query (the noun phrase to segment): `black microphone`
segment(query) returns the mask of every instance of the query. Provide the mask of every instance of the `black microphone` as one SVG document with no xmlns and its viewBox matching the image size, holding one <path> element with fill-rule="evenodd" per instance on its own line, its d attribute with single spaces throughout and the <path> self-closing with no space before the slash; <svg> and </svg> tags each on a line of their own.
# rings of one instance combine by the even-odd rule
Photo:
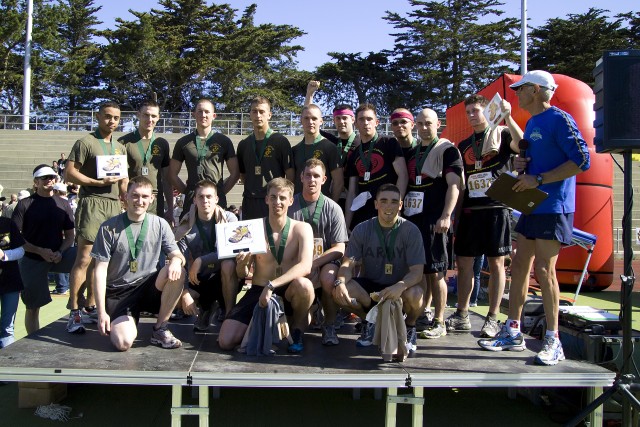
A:
<svg viewBox="0 0 640 427">
<path fill-rule="evenodd" d="M 526 149 L 527 151 L 529 145 L 529 141 L 525 139 L 521 139 L 518 144 L 519 149 L 520 151 L 518 156 L 524 159 L 526 158 Z M 525 170 L 524 169 L 518 173 L 521 174 L 525 174 Z"/>
</svg>

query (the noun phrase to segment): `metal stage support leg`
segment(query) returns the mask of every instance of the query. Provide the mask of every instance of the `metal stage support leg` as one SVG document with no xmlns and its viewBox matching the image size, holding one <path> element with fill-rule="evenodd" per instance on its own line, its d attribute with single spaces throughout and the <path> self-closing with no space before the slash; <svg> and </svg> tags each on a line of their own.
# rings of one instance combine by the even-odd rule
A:
<svg viewBox="0 0 640 427">
<path fill-rule="evenodd" d="M 396 388 L 388 388 L 387 391 L 386 416 L 385 425 L 387 427 L 395 427 L 397 422 L 397 404 L 408 404 L 412 405 L 412 427 L 423 427 L 424 387 L 414 387 L 409 389 L 411 394 L 397 395 L 398 389 Z"/>
<path fill-rule="evenodd" d="M 589 414 L 588 422 L 590 427 L 602 427 L 604 420 L 604 406 L 600 404 L 593 412 Z M 587 389 L 587 402 L 591 403 L 599 396 L 603 393 L 603 387 L 591 387 Z"/>
<path fill-rule="evenodd" d="M 182 385 L 172 385 L 171 427 L 181 427 L 181 417 L 187 415 L 199 416 L 199 427 L 209 427 L 209 393 L 208 386 L 198 386 L 199 396 L 199 400 L 198 405 L 182 405 Z"/>
</svg>

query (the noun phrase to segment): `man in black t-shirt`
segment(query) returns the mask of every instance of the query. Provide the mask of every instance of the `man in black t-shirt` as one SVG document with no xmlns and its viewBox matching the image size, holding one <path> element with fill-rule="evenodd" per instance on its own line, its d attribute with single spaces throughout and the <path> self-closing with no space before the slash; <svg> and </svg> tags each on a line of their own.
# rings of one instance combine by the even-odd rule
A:
<svg viewBox="0 0 640 427">
<path fill-rule="evenodd" d="M 149 212 L 164 217 L 169 223 L 173 225 L 173 191 L 169 171 L 169 162 L 170 154 L 168 141 L 161 137 L 156 137 L 154 130 L 160 117 L 159 104 L 151 99 L 142 102 L 137 112 L 138 128 L 134 131 L 118 139 L 126 148 L 129 178 L 133 178 L 137 176 L 146 176 L 153 184 L 154 201 L 150 207 Z"/>
<path fill-rule="evenodd" d="M 447 297 L 447 289 L 444 279 L 448 264 L 447 246 L 448 240 L 448 233 L 451 227 L 451 217 L 463 183 L 462 172 L 462 164 L 459 151 L 449 140 L 437 137 L 441 123 L 435 111 L 430 109 L 424 109 L 415 117 L 415 123 L 421 143 L 405 151 L 405 155 L 409 178 L 407 191 L 403 206 L 403 215 L 420 229 L 422 236 L 426 258 L 424 270 L 424 279 L 432 294 L 435 311 L 432 325 L 420 334 L 425 338 L 438 338 L 446 334 L 444 323 L 444 313 Z M 392 121 L 403 118 L 403 113 L 393 113 Z"/>
<path fill-rule="evenodd" d="M 239 143 L 237 152 L 240 176 L 244 186 L 242 209 L 243 220 L 255 219 L 268 216 L 268 208 L 264 201 L 267 194 L 267 184 L 274 178 L 285 177 L 291 182 L 295 181 L 292 151 L 291 146 L 287 138 L 277 132 L 273 132 L 269 125 L 271 117 L 271 103 L 266 97 L 258 96 L 251 101 L 250 108 L 250 116 L 253 128 L 253 133 Z"/>
<path fill-rule="evenodd" d="M 345 220 L 348 228 L 352 229 L 358 224 L 377 215 L 373 198 L 380 186 L 386 183 L 395 184 L 400 190 L 403 197 L 405 193 L 408 179 L 406 166 L 401 148 L 395 138 L 378 135 L 376 128 L 379 123 L 375 108 L 372 104 L 365 103 L 360 105 L 356 110 L 356 124 L 362 142 L 348 159 L 346 169 L 346 176 L 349 182 L 346 204 Z M 353 209 L 354 205 L 361 206 Z"/>
<path fill-rule="evenodd" d="M 502 110 L 508 113 L 505 119 L 507 126 L 498 126 L 491 130 L 483 112 L 489 101 L 481 95 L 472 95 L 464 101 L 467 118 L 473 129 L 473 134 L 460 143 L 458 147 L 462 155 L 467 186 L 458 203 L 456 236 L 454 247 L 458 272 L 458 302 L 456 312 L 447 319 L 447 330 L 452 331 L 468 331 L 471 327 L 468 315 L 470 297 L 473 287 L 473 270 L 474 258 L 483 254 L 487 257 L 490 272 L 489 289 L 489 310 L 481 331 L 481 337 L 492 338 L 501 330 L 496 317 L 504 290 L 505 282 L 504 258 L 511 252 L 510 211 L 505 205 L 488 197 L 485 193 L 491 184 L 500 174 L 509 169 L 511 156 L 518 153 L 518 143 L 524 134 L 510 115 L 511 106 L 508 102 L 502 100 Z"/>
<path fill-rule="evenodd" d="M 333 116 L 333 124 L 337 132 L 337 136 L 331 133 L 323 130 L 319 130 L 321 135 L 336 145 L 338 149 L 340 157 L 340 165 L 343 170 L 343 177 L 346 172 L 346 161 L 360 143 L 360 138 L 354 130 L 355 118 L 355 114 L 351 105 L 345 104 L 339 104 L 334 107 L 332 114 Z M 310 81 L 307 87 L 307 91 L 305 101 L 305 106 L 312 104 L 314 95 L 320 85 L 320 81 Z M 341 192 L 338 203 L 344 212 L 347 194 L 348 179 L 343 178 L 344 183 L 344 187 Z"/>
<path fill-rule="evenodd" d="M 22 293 L 22 300 L 26 307 L 25 322 L 27 334 L 39 330 L 39 308 L 52 301 L 48 286 L 48 273 L 70 273 L 76 257 L 76 248 L 73 244 L 75 236 L 74 225 L 74 218 L 69 202 L 52 193 L 57 175 L 48 165 L 39 165 L 34 169 L 33 176 L 36 193 L 18 202 L 12 217 L 25 240 L 24 248 L 26 253 L 20 262 L 20 270 L 25 289 Z"/>
<path fill-rule="evenodd" d="M 181 138 L 176 142 L 170 163 L 170 175 L 173 186 L 181 193 L 185 194 L 185 198 L 181 217 L 188 212 L 193 202 L 195 185 L 204 178 L 216 183 L 219 199 L 219 206 L 227 208 L 226 195 L 236 184 L 240 176 L 236 154 L 231 140 L 221 133 L 213 130 L 213 122 L 216 116 L 213 104 L 209 99 L 201 99 L 197 102 L 192 114 L 196 123 L 196 130 L 192 133 Z M 178 176 L 183 163 L 186 164 L 188 175 L 186 185 Z M 224 178 L 224 168 L 225 162 L 230 175 Z"/>
<path fill-rule="evenodd" d="M 322 193 L 331 198 L 337 202 L 342 191 L 344 178 L 337 147 L 320 134 L 320 127 L 322 124 L 322 113 L 319 107 L 313 103 L 304 107 L 301 116 L 301 120 L 304 133 L 304 139 L 292 149 L 294 161 L 296 178 L 294 182 L 296 194 L 302 191 L 302 182 L 300 178 L 304 170 L 306 161 L 311 158 L 314 158 L 322 161 L 328 173 L 326 182 L 322 185 Z"/>
</svg>

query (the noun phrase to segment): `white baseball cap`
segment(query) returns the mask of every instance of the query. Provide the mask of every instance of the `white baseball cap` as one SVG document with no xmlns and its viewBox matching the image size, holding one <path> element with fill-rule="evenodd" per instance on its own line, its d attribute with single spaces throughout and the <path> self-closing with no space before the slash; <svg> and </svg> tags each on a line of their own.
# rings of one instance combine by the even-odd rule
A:
<svg viewBox="0 0 640 427">
<path fill-rule="evenodd" d="M 29 191 L 25 190 L 21 190 L 17 195 L 18 200 L 21 200 L 30 196 L 31 195 Z"/>
<path fill-rule="evenodd" d="M 514 90 L 523 85 L 528 84 L 535 84 L 549 89 L 554 92 L 558 86 L 555 82 L 552 75 L 546 71 L 538 70 L 528 72 L 523 76 L 521 80 L 509 86 Z"/>
<path fill-rule="evenodd" d="M 57 172 L 52 169 L 51 167 L 47 166 L 40 168 L 34 172 L 33 177 L 34 178 L 38 178 L 44 176 L 48 176 L 53 175 L 57 176 Z"/>
</svg>

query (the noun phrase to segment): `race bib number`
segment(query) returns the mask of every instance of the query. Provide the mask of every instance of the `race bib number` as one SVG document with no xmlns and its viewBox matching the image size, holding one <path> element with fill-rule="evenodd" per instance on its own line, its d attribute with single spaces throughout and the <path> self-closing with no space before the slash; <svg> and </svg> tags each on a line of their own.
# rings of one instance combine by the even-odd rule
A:
<svg viewBox="0 0 640 427">
<path fill-rule="evenodd" d="M 487 189 L 492 185 L 493 180 L 491 172 L 483 172 L 470 175 L 468 182 L 469 194 L 469 198 L 477 198 L 486 197 L 486 193 Z"/>
<path fill-rule="evenodd" d="M 421 192 L 411 191 L 406 194 L 404 202 L 404 216 L 410 216 L 415 215 L 423 212 L 424 194 L 425 193 Z"/>
<path fill-rule="evenodd" d="M 321 238 L 314 238 L 314 247 L 313 258 L 316 259 L 322 255 L 323 253 L 323 239 Z"/>
</svg>

